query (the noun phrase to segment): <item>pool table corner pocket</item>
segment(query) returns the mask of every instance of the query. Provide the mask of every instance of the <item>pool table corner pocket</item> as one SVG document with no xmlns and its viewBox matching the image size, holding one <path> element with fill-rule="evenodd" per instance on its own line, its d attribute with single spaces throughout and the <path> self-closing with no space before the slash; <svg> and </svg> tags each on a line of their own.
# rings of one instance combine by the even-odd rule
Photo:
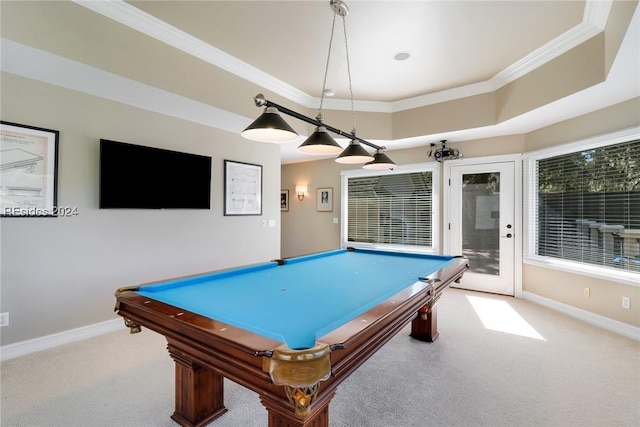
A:
<svg viewBox="0 0 640 427">
<path fill-rule="evenodd" d="M 285 343 L 274 349 L 272 356 L 263 358 L 263 369 L 269 373 L 274 384 L 283 387 L 290 404 L 294 406 L 296 418 L 303 420 L 309 416 L 311 405 L 316 399 L 319 389 L 319 383 L 329 378 L 331 374 L 330 348 L 327 344 L 318 342 L 315 346 L 304 350 L 291 350 Z"/>
</svg>

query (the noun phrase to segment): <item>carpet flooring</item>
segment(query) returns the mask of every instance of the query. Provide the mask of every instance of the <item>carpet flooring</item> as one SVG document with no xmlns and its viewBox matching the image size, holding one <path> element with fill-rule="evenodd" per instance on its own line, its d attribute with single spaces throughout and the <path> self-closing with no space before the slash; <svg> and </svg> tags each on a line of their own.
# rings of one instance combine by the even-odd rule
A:
<svg viewBox="0 0 640 427">
<path fill-rule="evenodd" d="M 409 338 L 409 325 L 339 386 L 330 406 L 330 427 L 414 427 L 422 426 L 553 427 L 587 426 L 602 427 L 640 427 L 640 343 L 598 328 L 524 300 L 448 288 L 438 305 L 439 339 L 433 343 L 420 342 Z M 132 336 L 123 325 L 123 330 L 7 361 L 1 363 L 0 424 L 5 427 L 175 426 L 171 418 L 174 402 L 174 368 L 163 337 L 149 330 Z M 225 379 L 225 404 L 229 411 L 211 423 L 210 427 L 266 427 L 267 415 L 256 394 Z"/>
</svg>

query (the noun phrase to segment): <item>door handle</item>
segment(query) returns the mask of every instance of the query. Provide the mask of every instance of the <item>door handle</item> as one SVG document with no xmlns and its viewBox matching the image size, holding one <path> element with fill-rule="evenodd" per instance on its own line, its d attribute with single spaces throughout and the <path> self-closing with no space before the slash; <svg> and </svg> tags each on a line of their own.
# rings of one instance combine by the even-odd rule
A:
<svg viewBox="0 0 640 427">
<path fill-rule="evenodd" d="M 512 238 L 512 234 L 511 233 L 507 233 L 509 234 L 506 234 L 506 236 L 502 236 L 500 237 Z"/>
</svg>

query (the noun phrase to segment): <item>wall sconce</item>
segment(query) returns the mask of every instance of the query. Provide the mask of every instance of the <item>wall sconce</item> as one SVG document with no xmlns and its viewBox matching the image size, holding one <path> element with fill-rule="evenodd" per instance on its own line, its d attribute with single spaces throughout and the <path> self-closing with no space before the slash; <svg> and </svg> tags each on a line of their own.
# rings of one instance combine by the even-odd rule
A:
<svg viewBox="0 0 640 427">
<path fill-rule="evenodd" d="M 301 201 L 304 199 L 305 195 L 307 192 L 307 186 L 305 185 L 296 185 L 295 188 L 296 194 L 299 201 Z"/>
</svg>

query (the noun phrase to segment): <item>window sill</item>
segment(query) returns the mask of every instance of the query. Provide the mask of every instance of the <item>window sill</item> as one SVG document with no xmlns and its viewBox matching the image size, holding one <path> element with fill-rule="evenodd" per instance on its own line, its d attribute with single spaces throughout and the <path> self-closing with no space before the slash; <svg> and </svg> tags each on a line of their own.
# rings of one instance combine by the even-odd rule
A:
<svg viewBox="0 0 640 427">
<path fill-rule="evenodd" d="M 609 268 L 600 267 L 593 265 L 566 261 L 552 258 L 535 256 L 537 257 L 524 257 L 523 263 L 562 271 L 600 279 L 632 286 L 640 287 L 640 273 L 627 271 L 619 271 Z"/>
</svg>

